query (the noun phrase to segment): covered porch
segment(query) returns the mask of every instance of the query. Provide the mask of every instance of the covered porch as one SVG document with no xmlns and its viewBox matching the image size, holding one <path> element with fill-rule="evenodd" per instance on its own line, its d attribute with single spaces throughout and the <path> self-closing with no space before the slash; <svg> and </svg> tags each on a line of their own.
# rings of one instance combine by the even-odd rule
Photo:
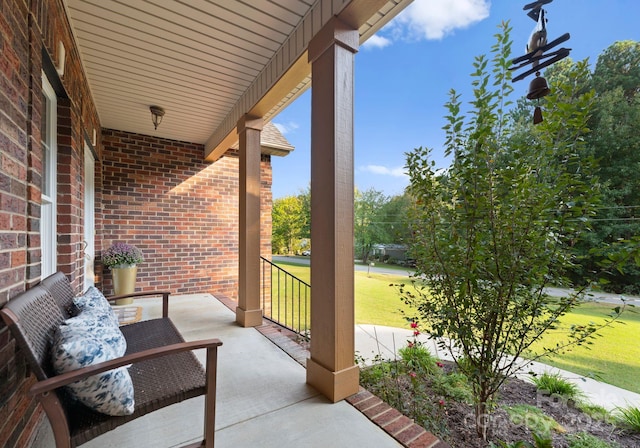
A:
<svg viewBox="0 0 640 448">
<path fill-rule="evenodd" d="M 353 106 L 355 56 L 360 45 L 403 10 L 411 0 L 281 0 L 253 2 L 222 0 L 183 2 L 174 1 L 10 0 L 3 2 L 2 34 L 7 63 L 2 66 L 5 113 L 0 131 L 3 158 L 0 284 L 0 307 L 57 270 L 65 274 L 78 294 L 94 283 L 108 295 L 112 293 L 110 273 L 100 263 L 100 253 L 118 240 L 139 246 L 145 254 L 145 265 L 139 269 L 138 290 L 169 290 L 174 294 L 223 294 L 233 299 L 233 310 L 220 311 L 214 299 L 194 308 L 177 306 L 173 315 L 187 340 L 204 334 L 222 339 L 217 438 L 234 443 L 234 430 L 267 422 L 260 432 L 309 439 L 304 416 L 310 416 L 319 433 L 347 437 L 363 424 L 366 433 L 377 434 L 365 418 L 340 401 L 358 392 L 358 369 L 354 362 L 353 206 L 354 183 Z M 271 256 L 271 156 L 283 155 L 278 148 L 264 148 L 261 138 L 265 125 L 312 84 L 311 139 L 311 238 L 315 242 L 310 281 L 314 285 L 311 312 L 312 340 L 306 370 L 265 342 L 245 343 L 260 335 L 251 327 L 261 327 L 259 256 Z M 7 421 L 0 434 L 0 446 L 27 446 L 43 419 L 42 410 L 26 392 L 33 381 L 6 327 L 0 327 L 0 355 L 7 367 L 0 377 L 0 408 Z M 155 414 L 144 420 L 157 428 L 172 427 Z M 264 372 L 279 373 L 274 384 L 262 384 Z M 165 112 L 161 121 L 150 114 L 159 105 Z M 298 431 L 280 431 L 278 425 L 286 425 Z M 260 362 L 268 350 L 274 360 Z M 199 428 L 200 418 L 186 418 Z M 178 423 L 180 435 L 190 425 Z M 296 409 L 295 417 L 279 418 Z"/>
<path fill-rule="evenodd" d="M 311 343 L 305 381 L 334 403 L 358 392 L 358 368 L 354 364 L 353 198 L 354 194 L 354 69 L 359 46 L 411 2 L 381 0 L 316 1 L 286 0 L 254 3 L 219 1 L 188 5 L 177 2 L 121 3 L 65 0 L 65 9 L 102 128 L 101 138 L 95 139 L 98 162 L 103 161 L 102 232 L 98 232 L 96 244 L 103 249 L 124 236 L 143 247 L 154 257 L 147 261 L 154 272 L 144 278 L 143 286 L 157 286 L 185 294 L 184 286 L 198 276 L 203 292 L 227 294 L 236 301 L 235 320 L 242 327 L 261 326 L 263 312 L 260 301 L 260 256 L 270 257 L 270 157 L 276 155 L 261 144 L 264 126 L 303 92 L 311 87 L 311 238 L 316 244 L 312 260 Z M 236 208 L 218 208 L 227 223 L 219 229 L 211 226 L 218 204 L 211 190 L 225 187 L 224 183 L 201 184 L 196 176 L 175 181 L 168 176 L 172 188 L 166 192 L 164 174 L 153 161 L 173 157 L 171 141 L 188 141 L 202 146 L 202 159 L 193 166 L 223 167 L 233 156 L 237 162 Z M 215 274 L 197 269 L 198 261 L 226 266 L 224 282 L 206 281 Z M 193 234 L 182 258 L 175 257 L 176 250 L 166 249 L 185 234 Z M 194 229 L 182 220 L 185 215 L 201 216 L 204 209 L 208 215 Z M 142 197 L 154 190 L 168 197 L 163 203 L 150 196 L 146 204 L 135 191 L 141 186 Z M 208 251 L 208 246 L 223 237 L 229 242 L 223 251 Z M 161 106 L 167 112 L 155 119 L 152 131 L 149 110 Z M 169 147 L 154 155 L 156 138 Z M 199 252 L 197 231 L 207 236 Z M 194 190 L 207 202 L 190 201 Z M 153 138 L 149 149 L 145 133 Z M 165 224 L 172 218 L 180 225 Z M 102 270 L 108 283 L 109 272 Z"/>
<path fill-rule="evenodd" d="M 224 297 L 220 300 L 209 294 L 191 294 L 171 297 L 169 311 L 170 316 L 187 341 L 217 337 L 225 342 L 218 354 L 218 384 L 215 443 L 219 447 L 318 447 L 323 446 L 342 447 L 363 446 L 381 448 L 403 446 L 390 435 L 371 421 L 359 410 L 346 401 L 332 403 L 315 389 L 305 383 L 305 368 L 300 363 L 309 355 L 306 351 L 271 325 L 248 329 L 243 328 L 235 323 L 235 314 L 230 308 L 236 303 Z M 168 407 L 122 426 L 83 445 L 88 448 L 124 447 L 131 446 L 176 447 L 202 440 L 203 396 Z M 159 317 L 161 313 L 161 299 L 138 299 L 133 304 L 142 308 L 142 319 Z M 32 448 L 54 447 L 50 426 L 46 422 L 40 429 Z M 404 434 L 405 441 L 416 441 L 422 434 L 409 431 Z M 204 350 L 196 354 L 203 362 Z M 397 420 L 402 423 L 404 418 L 394 415 Z M 394 430 L 400 433 L 403 426 Z"/>
</svg>

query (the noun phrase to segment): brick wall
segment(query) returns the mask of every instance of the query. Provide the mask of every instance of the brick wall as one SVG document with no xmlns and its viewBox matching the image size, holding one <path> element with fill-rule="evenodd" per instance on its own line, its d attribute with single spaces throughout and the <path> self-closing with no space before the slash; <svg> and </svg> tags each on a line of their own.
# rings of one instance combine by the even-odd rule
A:
<svg viewBox="0 0 640 448">
<path fill-rule="evenodd" d="M 67 274 L 77 289 L 82 283 L 81 247 L 82 235 L 82 204 L 78 190 L 82 185 L 83 136 L 98 126 L 98 120 L 61 0 L 0 0 L 0 139 L 0 306 L 39 281 L 41 273 L 40 216 L 42 169 L 41 127 L 42 107 L 42 71 L 46 74 L 57 93 L 59 122 L 58 135 L 58 177 L 60 192 L 58 199 L 58 252 L 60 256 L 58 268 Z M 0 447 L 27 447 L 43 415 L 42 409 L 25 393 L 34 380 L 26 367 L 22 354 L 18 351 L 4 324 L 0 323 Z M 57 43 L 63 41 L 67 53 L 64 79 L 59 79 L 51 62 L 56 59 Z"/>
<path fill-rule="evenodd" d="M 30 116 L 29 93 L 30 74 L 29 68 L 28 12 L 22 2 L 9 2 L 3 1 L 0 13 L 0 47 L 2 51 L 0 62 L 2 92 L 0 98 L 0 248 L 0 307 L 12 296 L 24 290 L 25 277 L 27 225 L 27 194 L 29 187 L 27 175 L 30 168 L 29 164 L 28 149 L 30 144 L 27 127 Z"/>
<path fill-rule="evenodd" d="M 203 146 L 112 130 L 103 130 L 102 139 L 103 144 L 102 177 L 101 245 L 103 249 L 118 241 L 134 244 L 141 249 L 146 261 L 138 267 L 137 289 L 167 289 L 176 294 L 208 292 L 237 298 L 238 256 L 238 181 L 239 159 L 233 151 L 213 163 L 203 161 Z M 270 214 L 271 196 L 271 174 L 270 159 L 264 155 L 261 172 L 262 192 L 262 254 L 270 254 L 271 221 Z M 113 290 L 109 269 L 103 269 L 103 289 L 108 293 Z"/>
<path fill-rule="evenodd" d="M 26 4 L 18 1 L 2 1 L 0 15 L 0 47 L 2 54 L 0 61 L 0 84 L 2 88 L 0 95 L 0 306 L 25 289 L 27 281 L 28 227 L 34 226 L 30 214 L 29 197 L 38 196 L 40 191 L 28 182 L 33 176 L 33 164 L 38 164 L 37 155 L 29 156 L 32 143 L 28 130 L 35 114 L 39 113 L 38 106 L 30 103 L 31 69 L 33 64 L 30 45 L 29 13 Z M 0 446 L 14 447 L 26 433 L 25 428 L 36 423 L 38 416 L 34 416 L 34 401 L 26 398 L 24 390 L 30 382 L 25 381 L 26 367 L 23 358 L 16 353 L 15 344 L 4 325 L 0 322 Z"/>
</svg>

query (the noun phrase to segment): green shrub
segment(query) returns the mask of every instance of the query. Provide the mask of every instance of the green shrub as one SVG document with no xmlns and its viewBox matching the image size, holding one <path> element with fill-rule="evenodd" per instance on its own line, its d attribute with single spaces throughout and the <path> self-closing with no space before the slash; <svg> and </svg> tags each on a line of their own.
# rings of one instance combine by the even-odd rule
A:
<svg viewBox="0 0 640 448">
<path fill-rule="evenodd" d="M 636 433 L 640 433 L 640 408 L 631 406 L 624 408 L 616 408 L 615 418 L 619 426 L 625 429 Z"/>
<path fill-rule="evenodd" d="M 459 371 L 463 373 L 469 378 L 471 378 L 476 372 L 476 370 L 471 363 L 468 357 L 457 358 L 456 362 Z"/>
<path fill-rule="evenodd" d="M 415 344 L 401 348 L 398 352 L 408 371 L 413 371 L 418 374 L 423 374 L 434 375 L 439 369 L 437 365 L 438 359 L 432 355 L 427 348 L 420 344 Z"/>
<path fill-rule="evenodd" d="M 416 373 L 431 369 L 431 359 L 433 359 L 433 369 L 438 369 L 436 361 L 427 350 L 421 347 L 415 350 L 419 346 L 414 346 L 410 350 L 406 350 L 402 360 L 396 361 L 387 361 L 378 356 L 374 357 L 374 364 L 367 367 L 362 356 L 356 356 L 356 362 L 361 366 L 360 373 L 360 384 L 365 388 L 402 413 L 411 417 L 417 424 L 434 433 L 446 435 L 448 431 L 444 417 L 444 409 L 440 403 L 434 403 L 432 398 L 427 392 L 424 379 Z M 436 371 L 435 376 L 442 376 Z M 411 381 L 406 381 L 409 377 Z"/>
<path fill-rule="evenodd" d="M 566 438 L 569 444 L 569 448 L 619 448 L 618 444 L 614 442 L 608 442 L 591 435 L 585 432 L 580 432 L 582 433 L 572 434 L 567 436 Z"/>
<path fill-rule="evenodd" d="M 459 373 L 451 373 L 447 374 L 434 376 L 432 383 L 434 390 L 448 398 L 452 399 L 458 402 L 463 402 L 469 404 L 473 403 L 473 395 L 471 386 L 466 375 Z"/>
<path fill-rule="evenodd" d="M 563 378 L 558 374 L 551 374 L 546 372 L 541 375 L 532 377 L 532 381 L 536 386 L 539 391 L 544 391 L 549 393 L 552 395 L 558 395 L 564 398 L 571 399 L 577 399 L 583 396 L 581 389 L 575 384 Z"/>
<path fill-rule="evenodd" d="M 551 431 L 564 432 L 564 428 L 551 417 L 547 415 L 541 410 L 534 406 L 522 404 L 504 407 L 511 421 L 517 425 L 524 425 L 533 432 L 537 434 L 541 439 L 550 437 Z"/>
<path fill-rule="evenodd" d="M 518 441 L 510 443 L 509 443 L 502 441 L 498 441 L 497 444 L 493 443 L 494 442 L 490 443 L 489 448 L 530 448 L 533 446 L 529 443 L 524 441 Z"/>
<path fill-rule="evenodd" d="M 582 401 L 578 401 L 576 406 L 579 410 L 586 414 L 593 419 L 606 422 L 611 423 L 613 418 L 611 414 L 607 409 L 602 406 Z"/>
<path fill-rule="evenodd" d="M 389 388 L 396 389 L 395 382 L 398 376 L 398 367 L 396 363 L 382 359 L 381 355 L 377 355 L 373 358 L 371 366 L 366 364 L 365 358 L 358 354 L 356 356 L 356 362 L 360 367 L 360 384 L 375 394 L 380 395 L 383 399 L 389 395 Z"/>
<path fill-rule="evenodd" d="M 502 441 L 498 441 L 498 445 L 491 443 L 489 448 L 553 448 L 552 443 L 552 438 L 534 433 L 533 432 L 534 444 L 524 441 L 518 441 L 509 443 Z"/>
<path fill-rule="evenodd" d="M 399 375 L 398 366 L 395 362 L 387 361 L 380 361 L 367 367 L 361 367 L 360 372 L 360 384 L 372 393 L 376 395 L 393 407 L 401 410 L 402 400 L 402 394 L 401 389 L 398 383 L 398 377 Z"/>
</svg>

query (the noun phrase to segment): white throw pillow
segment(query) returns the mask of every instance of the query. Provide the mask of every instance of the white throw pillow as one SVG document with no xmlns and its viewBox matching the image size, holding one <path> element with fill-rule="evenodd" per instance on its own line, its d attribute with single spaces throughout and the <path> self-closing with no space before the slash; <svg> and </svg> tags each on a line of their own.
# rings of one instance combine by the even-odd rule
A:
<svg viewBox="0 0 640 448">
<path fill-rule="evenodd" d="M 88 314 L 82 323 L 80 318 L 70 324 L 62 324 L 54 334 L 52 353 L 54 371 L 59 374 L 117 358 L 120 352 L 124 353 L 119 343 L 113 343 L 115 338 L 103 336 L 110 332 L 99 325 L 104 322 L 105 318 L 98 318 L 92 313 L 81 313 L 78 318 L 84 314 Z M 114 416 L 131 415 L 134 411 L 134 391 L 131 378 L 126 367 L 122 367 L 91 376 L 85 379 L 73 383 L 67 386 L 73 396 L 87 406 L 99 412 Z"/>
<path fill-rule="evenodd" d="M 80 296 L 74 298 L 73 300 L 75 305 L 81 312 L 90 310 L 99 311 L 109 314 L 116 326 L 119 325 L 117 317 L 113 309 L 101 291 L 94 286 L 91 286 Z"/>
<path fill-rule="evenodd" d="M 65 320 L 64 325 L 67 326 L 81 327 L 90 332 L 93 336 L 107 344 L 113 351 L 116 357 L 120 357 L 125 354 L 127 346 L 126 340 L 118 325 L 114 323 L 110 314 L 97 309 L 88 308 L 87 310 L 82 312 L 76 316 Z"/>
</svg>

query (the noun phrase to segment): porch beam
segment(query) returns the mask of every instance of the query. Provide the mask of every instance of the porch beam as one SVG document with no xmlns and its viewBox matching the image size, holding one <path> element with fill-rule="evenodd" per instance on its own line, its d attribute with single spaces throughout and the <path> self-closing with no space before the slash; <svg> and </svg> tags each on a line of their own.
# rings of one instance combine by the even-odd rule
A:
<svg viewBox="0 0 640 448">
<path fill-rule="evenodd" d="M 354 324 L 354 252 L 353 248 L 354 152 L 353 142 L 354 80 L 354 57 L 359 45 L 359 31 L 334 16 L 311 41 L 309 47 L 309 59 L 312 65 L 311 128 L 311 238 L 312 242 L 311 277 L 312 290 L 311 305 L 311 357 L 307 362 L 307 382 L 335 403 L 359 391 L 359 371 L 354 362 L 355 349 Z"/>
<path fill-rule="evenodd" d="M 351 28 L 362 31 L 364 38 L 368 38 L 408 5 L 413 0 L 397 0 L 391 3 L 386 0 L 317 0 L 291 35 L 283 44 L 218 127 L 212 133 L 206 142 L 204 154 L 205 160 L 212 162 L 221 157 L 236 141 L 235 125 L 243 114 L 248 113 L 262 117 L 268 121 L 307 89 L 309 84 L 310 58 L 306 52 L 311 42 L 327 23 L 337 16 Z"/>
<path fill-rule="evenodd" d="M 236 322 L 243 327 L 252 327 L 262 325 L 262 311 L 260 305 L 260 271 L 259 267 L 260 257 L 260 169 L 261 155 L 260 134 L 263 127 L 263 118 L 245 114 L 239 121 L 237 125 L 239 141 L 240 162 L 239 167 L 239 266 L 238 289 L 238 305 L 236 309 Z"/>
</svg>

